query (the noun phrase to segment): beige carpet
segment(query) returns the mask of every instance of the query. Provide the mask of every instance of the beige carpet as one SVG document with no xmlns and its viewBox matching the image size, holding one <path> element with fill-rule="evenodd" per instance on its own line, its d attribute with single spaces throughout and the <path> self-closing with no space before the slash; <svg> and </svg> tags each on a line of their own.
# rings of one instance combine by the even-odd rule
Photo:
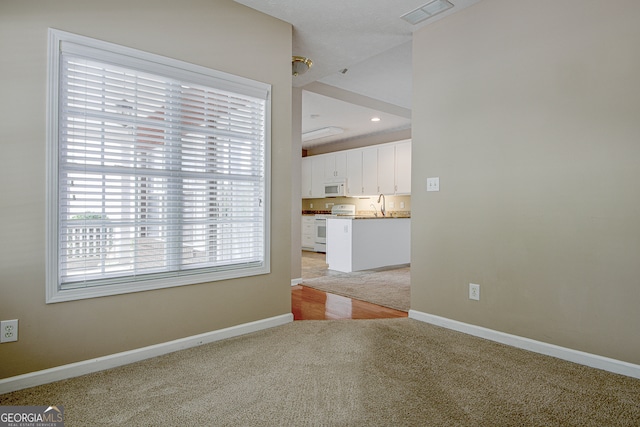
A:
<svg viewBox="0 0 640 427">
<path fill-rule="evenodd" d="M 325 276 L 303 279 L 302 285 L 328 292 L 408 312 L 410 308 L 410 267 L 371 270 L 349 273 L 341 273 L 333 272 Z"/>
<path fill-rule="evenodd" d="M 498 426 L 640 426 L 640 380 L 608 373 L 498 344 L 405 318 L 397 319 L 350 321 L 299 321 L 280 327 L 171 354 L 111 370 L 0 396 L 0 405 L 64 405 L 67 426 Z"/>
</svg>

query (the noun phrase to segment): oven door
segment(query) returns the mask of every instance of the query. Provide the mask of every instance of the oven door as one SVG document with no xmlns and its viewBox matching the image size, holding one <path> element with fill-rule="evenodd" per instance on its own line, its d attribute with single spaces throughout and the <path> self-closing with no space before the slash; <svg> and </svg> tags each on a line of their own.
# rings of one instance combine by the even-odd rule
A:
<svg viewBox="0 0 640 427">
<path fill-rule="evenodd" d="M 326 218 L 315 218 L 315 232 L 314 251 L 319 252 L 326 252 Z"/>
</svg>

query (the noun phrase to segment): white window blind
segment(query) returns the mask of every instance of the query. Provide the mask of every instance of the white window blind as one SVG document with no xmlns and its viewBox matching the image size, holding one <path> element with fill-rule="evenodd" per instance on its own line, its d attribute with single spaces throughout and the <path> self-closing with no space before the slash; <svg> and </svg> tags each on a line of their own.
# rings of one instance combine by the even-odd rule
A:
<svg viewBox="0 0 640 427">
<path fill-rule="evenodd" d="M 138 282 L 158 281 L 164 286 L 170 283 L 184 284 L 264 272 L 266 267 L 267 129 L 268 92 L 194 72 L 153 60 L 63 41 L 59 45 L 57 104 L 57 291 L 115 285 L 130 286 Z M 186 281 L 175 282 L 176 277 L 188 277 Z"/>
</svg>

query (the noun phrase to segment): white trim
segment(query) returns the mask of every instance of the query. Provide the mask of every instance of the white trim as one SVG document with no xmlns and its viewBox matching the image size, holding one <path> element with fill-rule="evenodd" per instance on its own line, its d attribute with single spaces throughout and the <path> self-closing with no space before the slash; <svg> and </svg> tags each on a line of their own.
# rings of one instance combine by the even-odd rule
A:
<svg viewBox="0 0 640 427">
<path fill-rule="evenodd" d="M 60 58 L 57 52 L 59 41 L 53 30 L 48 29 L 47 89 L 46 100 L 47 104 L 46 125 L 46 195 L 45 244 L 46 297 L 45 302 L 50 300 L 56 295 L 57 286 L 49 286 L 49 278 L 56 277 L 58 266 L 58 249 L 57 244 L 58 210 L 57 206 L 58 186 L 57 162 L 58 148 L 58 107 L 52 108 L 59 98 L 59 90 L 58 86 Z"/>
<path fill-rule="evenodd" d="M 79 376 L 120 366 L 178 351 L 274 327 L 283 325 L 293 321 L 293 313 L 281 315 L 184 338 L 123 352 L 74 363 L 16 376 L 0 380 L 0 394 L 6 393 Z"/>
<path fill-rule="evenodd" d="M 218 88 L 261 99 L 267 99 L 271 90 L 271 85 L 244 77 L 232 74 L 176 59 L 85 36 L 56 29 L 50 27 L 48 31 L 50 38 L 50 49 L 60 52 L 72 53 L 83 56 L 94 54 L 98 51 L 101 58 L 116 59 L 116 63 L 145 70 L 145 71 L 183 78 L 204 84 L 210 84 L 209 78 L 216 78 Z M 205 78 L 204 82 L 198 77 Z"/>
<path fill-rule="evenodd" d="M 522 349 L 554 357 L 598 369 L 640 379 L 640 365 L 630 363 L 589 353 L 571 349 L 502 332 L 418 311 L 410 309 L 409 318 L 486 339 Z"/>
<path fill-rule="evenodd" d="M 299 285 L 303 283 L 303 279 L 301 278 L 297 278 L 295 279 L 291 279 L 291 286 L 294 286 Z"/>
<path fill-rule="evenodd" d="M 268 274 L 270 271 L 268 256 L 268 252 L 265 252 L 265 261 L 262 266 L 239 268 L 226 270 L 221 270 L 209 273 L 184 274 L 180 276 L 162 278 L 145 281 L 129 282 L 83 288 L 83 287 L 72 289 L 58 289 L 56 283 L 50 282 L 47 287 L 47 304 L 94 298 L 140 292 L 174 287 L 192 285 L 254 276 L 259 275 Z"/>
</svg>

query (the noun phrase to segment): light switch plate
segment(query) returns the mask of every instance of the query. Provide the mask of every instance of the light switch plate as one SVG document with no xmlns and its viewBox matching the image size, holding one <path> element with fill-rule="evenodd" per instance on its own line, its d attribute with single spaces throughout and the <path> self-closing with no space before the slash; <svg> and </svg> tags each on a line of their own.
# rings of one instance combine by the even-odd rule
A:
<svg viewBox="0 0 640 427">
<path fill-rule="evenodd" d="M 427 190 L 428 192 L 435 191 L 435 192 L 439 191 L 439 177 L 433 177 L 427 179 Z"/>
</svg>

